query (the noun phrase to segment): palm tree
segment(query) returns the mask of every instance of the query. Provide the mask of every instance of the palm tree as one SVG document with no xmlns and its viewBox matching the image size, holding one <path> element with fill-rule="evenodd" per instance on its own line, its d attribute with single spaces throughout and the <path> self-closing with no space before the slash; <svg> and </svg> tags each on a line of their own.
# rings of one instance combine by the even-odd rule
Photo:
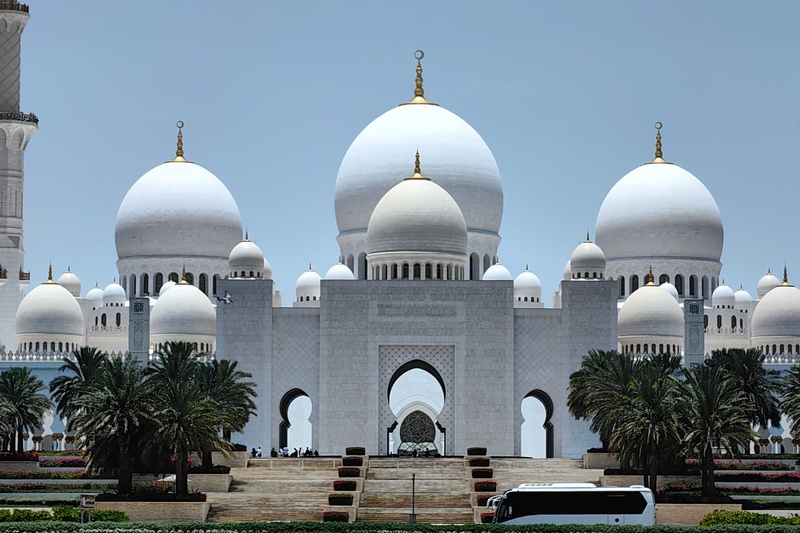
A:
<svg viewBox="0 0 800 533">
<path fill-rule="evenodd" d="M 708 497 L 716 496 L 713 449 L 724 449 L 732 454 L 737 445 L 745 445 L 754 438 L 749 411 L 740 408 L 747 400 L 747 393 L 740 389 L 740 383 L 736 376 L 731 375 L 720 365 L 699 365 L 690 369 L 684 369 L 680 392 L 679 408 L 685 429 L 684 442 L 687 448 L 699 451 L 702 479 L 702 495 Z"/>
<path fill-rule="evenodd" d="M 0 373 L 0 396 L 4 397 L 10 406 L 10 415 L 7 419 L 10 423 L 17 440 L 11 439 L 11 452 L 23 450 L 23 434 L 26 430 L 30 432 L 42 425 L 44 415 L 52 406 L 50 399 L 40 392 L 44 387 L 44 383 L 31 373 L 30 369 L 26 367 L 13 367 Z"/>
<path fill-rule="evenodd" d="M 228 451 L 231 447 L 219 434 L 221 408 L 219 403 L 213 400 L 206 391 L 201 388 L 197 380 L 189 379 L 180 381 L 176 380 L 163 381 L 158 384 L 155 392 L 154 417 L 157 422 L 156 437 L 158 442 L 164 443 L 175 458 L 176 492 L 179 496 L 188 496 L 188 457 L 190 452 L 209 448 Z"/>
<path fill-rule="evenodd" d="M 783 379 L 783 398 L 780 405 L 784 413 L 791 421 L 791 426 L 790 430 L 792 434 L 797 435 L 800 431 L 800 364 L 792 366 Z"/>
<path fill-rule="evenodd" d="M 104 363 L 108 356 L 106 352 L 101 351 L 94 347 L 84 346 L 72 352 L 74 361 L 65 357 L 64 364 L 58 369 L 61 374 L 52 380 L 49 387 L 52 398 L 56 401 L 57 412 L 70 423 L 76 413 L 77 399 L 87 392 L 90 387 L 96 386 L 100 379 L 105 368 Z"/>
<path fill-rule="evenodd" d="M 0 395 L 0 451 L 6 451 L 14 436 L 14 426 L 11 424 L 13 412 L 13 407 L 9 401 L 4 397 Z"/>
<path fill-rule="evenodd" d="M 711 366 L 720 366 L 734 379 L 737 388 L 743 392 L 749 420 L 752 425 L 758 424 L 763 428 L 767 428 L 771 422 L 773 428 L 780 425 L 780 410 L 779 395 L 781 391 L 780 372 L 773 369 L 767 369 L 764 364 L 765 356 L 759 349 L 724 349 L 712 351 L 711 358 L 705 362 Z"/>
<path fill-rule="evenodd" d="M 196 344 L 183 341 L 165 343 L 164 348 L 154 353 L 155 357 L 151 364 L 146 371 L 157 383 L 164 383 L 170 381 L 184 381 L 194 379 L 199 371 L 200 364 L 196 350 Z"/>
<path fill-rule="evenodd" d="M 98 373 L 96 384 L 88 388 L 75 398 L 74 421 L 77 437 L 85 442 L 90 443 L 87 450 L 88 466 L 95 468 L 102 465 L 116 464 L 118 469 L 118 493 L 127 494 L 132 491 L 133 460 L 141 451 L 141 442 L 150 439 L 142 431 L 152 420 L 153 389 L 149 385 L 142 367 L 136 358 L 128 356 L 104 359 L 102 371 Z"/>
<path fill-rule="evenodd" d="M 210 364 L 202 365 L 198 374 L 198 379 L 202 389 L 208 391 L 212 399 L 216 401 L 220 407 L 220 412 L 226 414 L 221 426 L 225 440 L 230 441 L 231 432 L 241 432 L 252 416 L 256 416 L 256 407 L 253 399 L 256 395 L 254 382 L 245 380 L 252 378 L 251 374 L 237 370 L 238 362 L 226 360 L 218 361 L 214 359 Z M 212 449 L 205 447 L 202 454 L 202 463 L 204 467 L 212 467 Z"/>
<path fill-rule="evenodd" d="M 591 350 L 583 360 L 579 370 L 570 375 L 567 405 L 570 412 L 576 419 L 590 420 L 590 429 L 598 434 L 604 449 L 608 449 L 611 437 L 618 424 L 619 418 L 618 409 L 623 406 L 625 398 L 629 398 L 637 363 L 631 355 L 619 353 L 615 350 L 611 351 Z"/>
<path fill-rule="evenodd" d="M 659 354 L 639 361 L 636 366 L 631 388 L 631 393 L 615 411 L 619 417 L 618 427 L 611 436 L 610 449 L 619 454 L 620 460 L 642 469 L 646 486 L 656 490 L 659 463 L 667 459 L 670 452 L 674 452 L 680 428 L 677 410 L 678 398 L 675 374 L 680 365 L 680 357 L 667 354 Z"/>
</svg>

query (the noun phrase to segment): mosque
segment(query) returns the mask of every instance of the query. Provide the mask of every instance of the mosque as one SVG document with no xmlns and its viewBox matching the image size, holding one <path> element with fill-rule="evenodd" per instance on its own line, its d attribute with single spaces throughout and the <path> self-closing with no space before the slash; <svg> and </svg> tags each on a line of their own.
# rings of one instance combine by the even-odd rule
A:
<svg viewBox="0 0 800 533">
<path fill-rule="evenodd" d="M 422 52 L 418 50 L 414 96 L 376 118 L 357 135 L 340 163 L 334 198 L 341 258 L 322 275 L 311 269 L 299 275 L 291 305 L 276 291 L 268 258 L 244 230 L 236 201 L 221 180 L 187 156 L 179 121 L 175 157 L 138 178 L 121 201 L 115 225 L 118 282 L 85 290 L 73 271 L 32 285 L 24 266 L 22 205 L 25 148 L 39 124 L 36 115 L 20 112 L 19 55 L 21 35 L 29 16 L 27 4 L 0 3 L 0 49 L 16 51 L 0 57 L 0 256 L 0 368 L 29 365 L 47 384 L 69 352 L 87 344 L 115 354 L 129 352 L 144 360 L 167 341 L 184 340 L 197 343 L 198 351 L 233 360 L 257 382 L 258 415 L 234 441 L 265 448 L 291 446 L 292 431 L 301 423 L 309 428 L 307 445 L 323 454 L 341 454 L 346 446 L 364 446 L 372 456 L 427 450 L 448 455 L 463 454 L 467 446 L 487 446 L 493 455 L 579 456 L 598 442 L 585 423 L 570 416 L 566 408 L 567 381 L 590 349 L 617 349 L 636 354 L 671 353 L 682 355 L 687 365 L 699 362 L 714 348 L 760 348 L 777 368 L 795 364 L 800 356 L 800 290 L 768 272 L 759 282 L 756 297 L 720 282 L 724 224 L 712 194 L 693 174 L 664 158 L 659 122 L 654 157 L 623 176 L 609 191 L 598 213 L 594 237 L 574 248 L 548 308 L 538 276 L 527 269 L 514 277 L 498 260 L 503 203 L 502 181 L 493 154 L 479 134 L 462 118 L 426 98 L 423 86 Z M 64 436 L 64 422 L 51 415 L 38 435 L 56 447 Z M 298 422 L 291 407 L 302 400 L 310 407 Z"/>
</svg>

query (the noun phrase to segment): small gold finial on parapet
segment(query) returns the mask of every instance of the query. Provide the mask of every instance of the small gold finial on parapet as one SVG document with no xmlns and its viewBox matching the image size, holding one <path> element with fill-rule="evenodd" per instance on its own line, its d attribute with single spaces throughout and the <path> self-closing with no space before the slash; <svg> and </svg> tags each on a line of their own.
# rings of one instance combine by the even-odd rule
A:
<svg viewBox="0 0 800 533">
<path fill-rule="evenodd" d="M 645 281 L 645 285 L 654 285 L 654 275 L 652 270 L 652 266 L 650 266 L 648 273 L 646 276 Z"/>
<path fill-rule="evenodd" d="M 248 229 L 246 229 L 245 240 L 245 241 L 249 241 L 249 233 Z"/>
<path fill-rule="evenodd" d="M 172 162 L 190 162 L 184 158 L 183 143 L 182 128 L 184 127 L 184 123 L 181 119 L 175 124 L 178 129 L 177 142 L 176 155 Z"/>
<path fill-rule="evenodd" d="M 400 105 L 411 104 L 426 104 L 437 105 L 425 99 L 424 95 L 422 71 L 421 61 L 425 55 L 423 50 L 416 50 L 414 56 L 417 60 L 416 75 L 414 97 L 408 102 L 402 104 Z"/>
<path fill-rule="evenodd" d="M 785 264 L 783 271 L 783 285 L 789 285 L 788 278 L 788 274 L 786 265 Z"/>
<path fill-rule="evenodd" d="M 589 231 L 587 230 L 586 236 L 586 240 L 585 243 L 591 243 Z"/>
<path fill-rule="evenodd" d="M 656 140 L 656 146 L 655 157 L 652 161 L 652 163 L 668 163 L 663 158 L 662 147 L 661 134 L 660 132 L 663 126 L 661 122 L 656 122 L 655 127 L 657 131 Z"/>
<path fill-rule="evenodd" d="M 182 267 L 181 278 L 179 284 L 188 284 L 185 263 L 184 263 Z"/>
<path fill-rule="evenodd" d="M 308 270 L 309 272 L 313 271 L 312 267 L 312 263 L 310 261 L 309 263 Z"/>
<path fill-rule="evenodd" d="M 415 157 L 415 161 L 414 174 L 405 178 L 405 180 L 420 179 L 425 180 L 429 180 L 429 178 L 421 174 L 421 170 L 420 155 L 417 149 Z"/>
<path fill-rule="evenodd" d="M 52 263 L 50 263 L 48 270 L 48 277 L 46 283 L 54 283 L 52 269 Z"/>
</svg>

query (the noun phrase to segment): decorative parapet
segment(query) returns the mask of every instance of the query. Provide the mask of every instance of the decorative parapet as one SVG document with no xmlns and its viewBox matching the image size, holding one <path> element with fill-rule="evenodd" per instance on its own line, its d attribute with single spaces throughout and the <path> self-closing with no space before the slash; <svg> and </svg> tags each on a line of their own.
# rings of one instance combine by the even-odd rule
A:
<svg viewBox="0 0 800 533">
<path fill-rule="evenodd" d="M 7 1 L 0 1 L 0 10 L 21 11 L 19 12 L 29 13 L 29 6 L 26 4 L 22 4 L 17 2 Z"/>
<path fill-rule="evenodd" d="M 38 125 L 39 121 L 38 116 L 33 113 L 11 112 L 0 112 L 0 120 L 11 120 L 16 121 L 33 123 Z"/>
<path fill-rule="evenodd" d="M 800 354 L 782 354 L 778 355 L 766 355 L 765 358 L 764 364 L 771 365 L 794 365 L 800 363 Z"/>
</svg>

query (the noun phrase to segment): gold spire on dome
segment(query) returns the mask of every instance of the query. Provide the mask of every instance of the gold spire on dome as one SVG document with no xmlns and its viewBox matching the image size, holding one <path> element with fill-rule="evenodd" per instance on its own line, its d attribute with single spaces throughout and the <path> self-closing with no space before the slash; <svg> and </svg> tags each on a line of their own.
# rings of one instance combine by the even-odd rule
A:
<svg viewBox="0 0 800 533">
<path fill-rule="evenodd" d="M 313 271 L 312 267 L 312 263 L 310 262 L 309 261 L 308 271 L 311 272 Z"/>
<path fill-rule="evenodd" d="M 415 157 L 415 163 L 414 174 L 405 178 L 404 181 L 407 180 L 418 179 L 431 181 L 429 178 L 421 174 L 420 157 L 419 151 L 417 149 Z"/>
<path fill-rule="evenodd" d="M 591 243 L 589 231 L 587 230 L 586 236 L 586 240 L 585 243 Z"/>
<path fill-rule="evenodd" d="M 661 122 L 656 122 L 655 127 L 657 131 L 656 140 L 656 145 L 655 158 L 650 163 L 667 163 L 667 161 L 663 159 L 661 135 L 660 131 L 663 126 Z"/>
<path fill-rule="evenodd" d="M 526 262 L 525 271 L 529 271 L 529 264 L 527 263 Z"/>
<path fill-rule="evenodd" d="M 54 282 L 53 278 L 52 263 L 49 265 L 48 272 L 48 277 L 46 283 L 51 284 L 55 283 Z"/>
<path fill-rule="evenodd" d="M 783 275 L 783 281 L 782 286 L 792 287 L 794 285 L 789 284 L 788 279 L 788 275 L 787 268 L 788 267 L 784 266 Z"/>
<path fill-rule="evenodd" d="M 182 268 L 181 279 L 179 283 L 180 284 L 184 285 L 188 284 L 185 264 L 183 264 Z"/>
<path fill-rule="evenodd" d="M 438 105 L 425 99 L 424 95 L 422 71 L 421 61 L 425 55 L 423 50 L 416 50 L 414 56 L 417 60 L 416 75 L 414 95 L 414 98 L 408 102 L 403 103 L 399 105 L 416 104 L 421 104 Z"/>
<path fill-rule="evenodd" d="M 245 241 L 249 241 L 249 230 L 247 229 L 246 228 Z"/>
<path fill-rule="evenodd" d="M 184 123 L 181 119 L 175 124 L 178 129 L 177 141 L 176 156 L 171 162 L 191 162 L 184 158 L 183 143 L 182 128 L 184 127 Z"/>
<path fill-rule="evenodd" d="M 645 278 L 645 285 L 655 285 L 654 282 L 654 275 L 652 269 L 652 265 L 649 269 L 648 273 Z"/>
</svg>

